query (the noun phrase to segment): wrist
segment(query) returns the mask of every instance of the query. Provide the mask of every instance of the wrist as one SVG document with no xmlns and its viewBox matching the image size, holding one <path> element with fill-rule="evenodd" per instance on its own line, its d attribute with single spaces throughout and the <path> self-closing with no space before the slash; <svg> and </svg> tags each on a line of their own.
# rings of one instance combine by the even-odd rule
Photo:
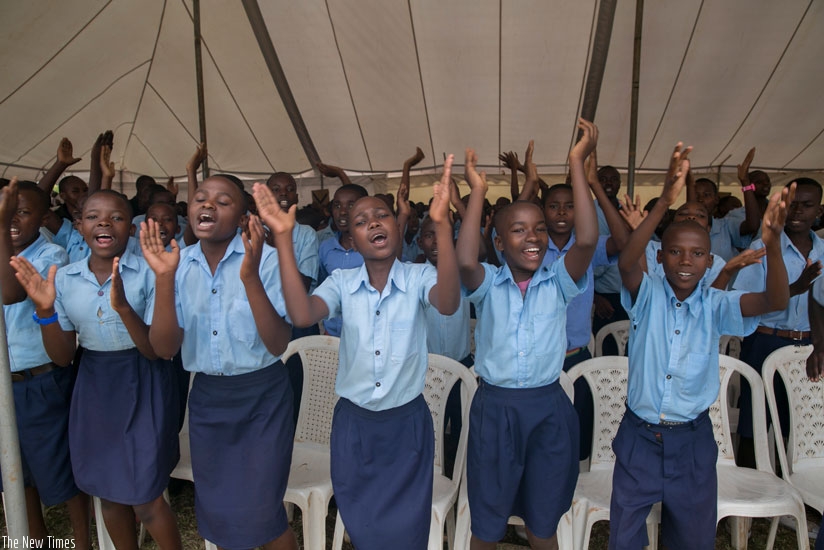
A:
<svg viewBox="0 0 824 550">
<path fill-rule="evenodd" d="M 52 324 L 58 321 L 58 315 L 56 311 L 52 309 L 50 314 L 38 314 L 37 310 L 32 314 L 32 318 L 38 325 L 44 326 Z"/>
<path fill-rule="evenodd" d="M 742 184 L 741 191 L 744 192 L 751 191 L 755 191 L 755 185 L 751 183 L 745 185 Z"/>
</svg>

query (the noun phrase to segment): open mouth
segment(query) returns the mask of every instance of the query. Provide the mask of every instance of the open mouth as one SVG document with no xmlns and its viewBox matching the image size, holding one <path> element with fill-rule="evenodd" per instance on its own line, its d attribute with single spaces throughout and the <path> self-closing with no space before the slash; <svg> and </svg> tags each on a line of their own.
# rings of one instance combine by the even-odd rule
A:
<svg viewBox="0 0 824 550">
<path fill-rule="evenodd" d="M 94 239 L 99 245 L 103 246 L 107 246 L 111 245 L 114 241 L 114 237 L 112 235 L 105 233 L 101 233 L 96 235 L 95 235 Z"/>
<path fill-rule="evenodd" d="M 19 237 L 20 233 L 20 232 L 19 228 L 14 227 L 10 227 L 10 235 L 12 239 Z"/>
<path fill-rule="evenodd" d="M 541 249 L 538 247 L 531 247 L 529 248 L 528 248 L 523 251 L 525 255 L 529 258 L 536 258 L 539 256 Z"/>
<path fill-rule="evenodd" d="M 166 237 L 167 233 L 166 231 L 162 230 L 160 230 L 159 234 L 162 239 Z"/>
<path fill-rule="evenodd" d="M 203 212 L 198 215 L 197 220 L 197 224 L 199 228 L 204 229 L 211 228 L 215 224 L 215 220 L 212 214 L 207 212 Z"/>
<path fill-rule="evenodd" d="M 286 200 L 281 200 L 279 203 L 280 207 L 284 210 L 288 210 L 288 209 L 290 205 L 288 201 Z"/>
<path fill-rule="evenodd" d="M 385 243 L 387 239 L 386 235 L 382 233 L 376 233 L 369 239 L 370 243 L 381 245 Z"/>
</svg>

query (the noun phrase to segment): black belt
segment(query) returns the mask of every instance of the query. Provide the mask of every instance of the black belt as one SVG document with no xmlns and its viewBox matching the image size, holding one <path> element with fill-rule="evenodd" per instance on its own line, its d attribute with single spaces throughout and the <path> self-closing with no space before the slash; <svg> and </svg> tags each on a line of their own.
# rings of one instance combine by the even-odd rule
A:
<svg viewBox="0 0 824 550">
<path fill-rule="evenodd" d="M 45 364 L 20 371 L 12 372 L 11 375 L 12 382 L 22 382 L 48 372 L 55 370 L 60 367 L 51 362 Z"/>
</svg>

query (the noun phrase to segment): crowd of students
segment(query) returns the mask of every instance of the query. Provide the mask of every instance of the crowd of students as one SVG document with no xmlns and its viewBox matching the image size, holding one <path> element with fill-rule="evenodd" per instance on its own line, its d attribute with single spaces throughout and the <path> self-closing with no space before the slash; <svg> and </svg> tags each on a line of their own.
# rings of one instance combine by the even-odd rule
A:
<svg viewBox="0 0 824 550">
<path fill-rule="evenodd" d="M 101 133 L 93 148 L 89 181 L 61 174 L 76 162 L 70 140 L 61 140 L 55 163 L 39 182 L 5 181 L 0 196 L 0 272 L 32 538 L 43 540 L 47 532 L 39 506 L 67 502 L 77 548 L 89 548 L 89 495 L 100 497 L 107 529 L 118 549 L 136 549 L 135 514 L 162 548 L 181 548 L 175 515 L 161 495 L 178 458 L 177 435 L 187 405 L 199 534 L 223 548 L 297 548 L 282 502 L 288 478 L 301 376 L 300 365 L 284 365 L 280 358 L 290 340 L 322 330 L 341 339 L 331 442 L 332 481 L 337 505 L 356 548 L 426 548 L 432 493 L 434 442 L 432 420 L 422 396 L 428 353 L 442 354 L 474 368 L 481 382 L 471 405 L 467 473 L 473 549 L 495 548 L 513 514 L 523 518 L 532 548 L 555 548 L 558 522 L 571 504 L 581 459 L 588 457 L 592 438 L 592 401 L 583 379 L 571 404 L 558 383 L 561 372 L 591 357 L 586 344 L 601 325 L 622 318 L 630 319 L 628 396 L 624 418 L 614 442 L 616 458 L 610 519 L 610 548 L 637 548 L 646 544 L 645 520 L 652 504 L 663 500 L 662 539 L 669 548 L 714 548 L 717 450 L 707 410 L 719 395 L 718 342 L 721 335 L 744 336 L 741 358 L 756 369 L 778 346 L 811 343 L 808 296 L 813 323 L 820 323 L 823 290 L 818 283 L 824 243 L 812 230 L 822 213 L 822 188 L 815 180 L 800 177 L 773 195 L 768 175 L 750 169 L 754 148 L 739 167 L 743 206 L 723 212 L 716 182 L 690 176 L 689 147 L 675 146 L 660 198 L 644 209 L 628 198 L 619 202 L 620 173 L 597 164 L 598 127 L 581 119 L 581 138 L 570 153 L 568 182 L 549 186 L 538 175 L 531 141 L 522 164 L 511 151 L 499 158 L 512 172 L 512 200 L 486 201 L 487 183 L 474 151 L 467 148 L 464 167 L 470 194 L 462 198 L 452 175 L 453 155 L 448 156 L 429 205 L 409 203 L 409 171 L 425 157 L 420 149 L 405 162 L 398 194 L 370 196 L 338 167 L 319 164 L 321 173 L 341 180 L 327 211 L 297 208 L 297 183 L 281 171 L 248 190 L 236 176 L 218 173 L 199 183 L 196 170 L 208 152 L 202 143 L 187 164 L 187 202 L 176 203 L 177 186 L 140 177 L 134 199 L 113 191 L 112 132 Z M 741 402 L 739 464 L 754 466 L 750 396 L 745 386 Z M 459 395 L 453 389 L 447 408 L 450 438 L 461 431 Z M 818 348 L 810 360 L 809 377 L 818 380 L 824 355 Z M 476 318 L 475 355 L 470 352 L 470 315 Z M 57 183 L 61 205 L 52 211 L 49 194 Z M 675 204 L 686 187 L 687 203 Z"/>
</svg>

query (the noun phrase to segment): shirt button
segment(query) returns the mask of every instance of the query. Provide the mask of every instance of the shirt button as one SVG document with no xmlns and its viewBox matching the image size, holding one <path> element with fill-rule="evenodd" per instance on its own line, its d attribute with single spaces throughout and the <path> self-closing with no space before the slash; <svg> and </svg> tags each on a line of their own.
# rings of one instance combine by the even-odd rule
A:
<svg viewBox="0 0 824 550">
<path fill-rule="evenodd" d="M 681 303 L 676 303 L 676 307 L 680 307 L 679 308 L 681 307 Z"/>
<path fill-rule="evenodd" d="M 378 311 L 380 310 L 376 311 L 376 315 L 380 316 L 378 315 L 380 315 L 380 311 Z"/>
<path fill-rule="evenodd" d="M 216 330 L 211 333 L 216 336 L 217 335 L 217 331 Z"/>
<path fill-rule="evenodd" d="M 100 290 L 97 292 L 98 296 L 103 296 L 104 294 L 105 293 L 101 290 Z"/>
<path fill-rule="evenodd" d="M 378 350 L 376 350 L 375 353 L 376 356 L 379 356 L 380 355 L 380 351 Z"/>
<path fill-rule="evenodd" d="M 522 350 L 520 353 L 519 351 L 519 356 L 522 357 L 524 356 L 524 352 Z"/>
<path fill-rule="evenodd" d="M 669 380 L 673 377 L 671 375 L 667 375 L 666 378 L 668 380 Z"/>
<path fill-rule="evenodd" d="M 675 330 L 675 334 L 678 335 L 680 334 L 680 330 Z"/>
<path fill-rule="evenodd" d="M 212 294 L 216 294 L 217 292 L 217 290 L 215 289 L 213 289 L 211 290 Z"/>
<path fill-rule="evenodd" d="M 381 385 L 381 383 L 380 382 L 376 382 L 376 387 L 380 387 Z"/>
<path fill-rule="evenodd" d="M 662 420 L 666 418 L 666 415 L 663 413 L 660 414 L 660 419 L 662 419 Z"/>
</svg>

